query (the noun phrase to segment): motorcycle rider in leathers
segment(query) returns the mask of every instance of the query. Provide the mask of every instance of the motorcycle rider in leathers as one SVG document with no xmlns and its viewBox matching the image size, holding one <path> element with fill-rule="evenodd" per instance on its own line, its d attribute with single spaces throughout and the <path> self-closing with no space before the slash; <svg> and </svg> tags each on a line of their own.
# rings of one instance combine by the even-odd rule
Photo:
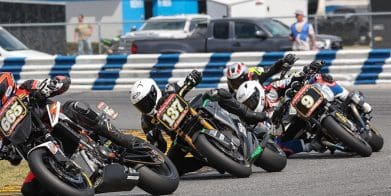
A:
<svg viewBox="0 0 391 196">
<path fill-rule="evenodd" d="M 271 66 L 265 70 L 263 67 L 253 67 L 249 68 L 243 63 L 239 62 L 233 63 L 227 66 L 226 74 L 228 87 L 231 93 L 235 93 L 241 84 L 246 81 L 254 80 L 258 81 L 261 85 L 270 78 L 274 75 L 283 71 L 287 71 L 290 67 L 296 60 L 296 56 L 292 54 L 288 54 L 283 58 L 278 60 Z"/>
<path fill-rule="evenodd" d="M 282 116 L 279 105 L 279 100 L 285 93 L 285 89 L 296 80 L 302 80 L 305 74 L 312 73 L 316 73 L 325 63 L 317 60 L 304 67 L 303 72 L 293 73 L 288 78 L 275 82 L 280 83 L 276 85 L 272 84 L 268 86 L 271 88 L 280 87 L 286 87 L 284 88 L 276 88 L 277 94 L 270 96 L 270 94 L 265 95 L 256 91 L 262 91 L 263 87 L 253 82 L 244 82 L 239 88 L 237 94 L 237 99 L 242 103 L 253 109 L 257 112 L 266 111 L 271 118 L 274 124 L 281 120 Z M 324 150 L 321 144 L 314 141 L 306 141 L 302 139 L 294 139 L 295 135 L 306 125 L 299 117 L 292 119 L 289 128 L 276 138 L 276 141 L 287 155 L 289 155 L 301 152 L 308 152 L 313 150 L 320 151 Z M 316 74 L 307 82 L 312 83 L 317 82 L 328 85 L 333 92 L 335 97 L 344 101 L 347 97 L 349 93 L 348 90 L 336 82 L 330 74 Z M 363 103 L 361 108 L 364 113 L 369 113 L 371 110 L 371 106 L 367 103 Z"/>
<path fill-rule="evenodd" d="M 138 110 L 142 112 L 141 122 L 143 130 L 147 136 L 147 138 L 152 144 L 156 144 L 161 151 L 165 152 L 167 147 L 166 141 L 162 137 L 161 131 L 166 129 L 159 125 L 154 118 L 156 111 L 160 105 L 170 93 L 178 92 L 178 90 L 183 86 L 177 83 L 174 85 L 167 87 L 166 92 L 161 92 L 154 80 L 150 79 L 144 79 L 136 82 L 130 92 L 130 99 L 132 103 Z M 231 94 L 231 93 L 224 89 L 212 89 L 205 93 L 203 96 L 213 101 L 217 101 L 221 107 L 229 112 L 241 117 L 242 120 L 250 124 L 255 124 L 266 119 L 266 113 L 258 113 L 254 112 L 244 105 L 238 102 Z M 176 138 L 168 132 L 168 133 L 174 142 L 168 152 L 168 156 L 173 162 L 175 164 L 180 175 L 197 170 L 206 165 L 205 162 L 194 157 L 185 157 L 189 151 L 186 146 L 184 141 L 179 138 Z M 185 91 L 183 96 L 200 82 L 202 79 L 201 73 L 195 70 L 193 70 L 186 78 L 184 82 L 188 87 Z"/>
<path fill-rule="evenodd" d="M 18 87 L 11 72 L 2 72 L 0 75 L 0 95 L 1 99 L 0 108 L 13 96 L 26 95 L 30 97 L 33 96 L 38 100 L 40 105 L 45 106 L 48 101 L 48 98 L 61 94 L 68 90 L 71 82 L 69 78 L 62 76 L 56 76 L 52 78 L 41 81 L 37 80 L 28 80 L 24 82 Z M 32 172 L 29 172 L 24 181 L 21 191 L 23 195 L 48 195 L 48 193 L 39 183 Z M 22 159 L 13 147 L 10 142 L 4 139 L 1 139 L 0 146 L 0 150 L 1 158 L 9 161 L 13 165 L 18 165 L 22 160 Z"/>
<path fill-rule="evenodd" d="M 51 102 L 50 98 L 62 94 L 69 89 L 71 82 L 70 78 L 63 76 L 56 76 L 42 81 L 36 80 L 27 80 L 17 88 L 15 80 L 13 78 L 12 73 L 4 72 L 0 74 L 0 108 L 14 95 L 24 94 L 30 96 L 28 97 L 34 96 L 39 103 L 43 112 L 38 112 L 43 115 L 42 118 L 47 118 L 44 111 L 46 110 L 45 106 Z M 63 112 L 74 121 L 78 123 L 82 122 L 86 124 L 85 126 L 93 129 L 98 134 L 109 139 L 113 142 L 124 147 L 131 148 L 135 140 L 134 136 L 123 134 L 110 123 L 99 117 L 97 113 L 96 113 L 83 103 L 75 101 L 68 101 L 63 106 Z M 48 192 L 47 187 L 42 186 L 35 177 L 33 173 L 29 172 L 24 181 L 21 191 L 24 196 L 44 196 L 53 195 L 53 193 Z M 7 141 L 0 140 L 0 159 L 5 159 L 14 165 L 18 165 L 22 159 L 16 152 L 12 145 Z"/>
</svg>

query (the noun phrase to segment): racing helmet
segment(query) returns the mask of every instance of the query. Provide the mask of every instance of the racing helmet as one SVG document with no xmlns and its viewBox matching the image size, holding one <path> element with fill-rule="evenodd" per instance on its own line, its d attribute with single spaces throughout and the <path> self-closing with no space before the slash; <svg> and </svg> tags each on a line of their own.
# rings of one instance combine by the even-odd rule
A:
<svg viewBox="0 0 391 196">
<path fill-rule="evenodd" d="M 247 66 L 244 63 L 239 62 L 235 63 L 228 65 L 227 70 L 227 80 L 229 87 L 235 90 L 239 88 L 240 85 L 244 82 L 249 80 L 248 77 L 248 70 Z"/>
<path fill-rule="evenodd" d="M 0 73 L 0 99 L 1 97 L 0 104 L 0 109 L 15 93 L 17 88 L 15 80 L 11 72 L 4 72 Z"/>
<path fill-rule="evenodd" d="M 247 81 L 240 85 L 240 86 L 237 91 L 236 95 L 236 99 L 248 107 L 252 110 L 256 112 L 262 112 L 264 108 L 265 102 L 265 93 L 262 87 L 259 83 L 258 81 Z"/>
<path fill-rule="evenodd" d="M 156 106 L 158 101 L 162 96 L 162 94 L 159 88 L 154 80 L 150 79 L 141 79 L 134 84 L 130 92 L 130 100 L 133 105 L 141 112 L 144 114 L 152 114 L 154 111 L 155 106 Z"/>
</svg>

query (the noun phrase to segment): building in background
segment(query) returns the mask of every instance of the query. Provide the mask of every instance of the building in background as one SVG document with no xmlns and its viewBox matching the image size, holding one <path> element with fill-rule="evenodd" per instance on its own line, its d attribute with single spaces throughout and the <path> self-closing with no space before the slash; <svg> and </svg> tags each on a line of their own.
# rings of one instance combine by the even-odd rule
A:
<svg viewBox="0 0 391 196">
<path fill-rule="evenodd" d="M 52 0 L 50 1 L 64 2 L 66 5 L 66 23 L 77 23 L 77 16 L 81 14 L 85 15 L 85 22 L 96 23 L 101 23 L 101 25 L 94 25 L 95 32 L 92 37 L 92 41 L 98 41 L 100 37 L 108 38 L 127 33 L 133 28 L 138 29 L 143 23 L 147 19 L 154 16 L 165 16 L 183 14 L 196 14 L 206 10 L 204 9 L 199 9 L 199 5 L 203 5 L 197 0 Z M 73 42 L 74 26 L 67 26 L 67 42 Z"/>
<path fill-rule="evenodd" d="M 207 0 L 207 12 L 212 18 L 233 17 L 280 17 L 278 19 L 288 25 L 291 25 L 295 20 L 294 15 L 295 11 L 299 9 L 304 11 L 306 13 L 308 4 L 307 0 L 228 0 Z"/>
<path fill-rule="evenodd" d="M 25 23 L 29 24 L 40 23 L 61 23 L 65 22 L 66 15 L 65 10 L 66 10 L 65 3 L 59 2 L 26 1 L 10 0 L 0 0 L 0 24 L 21 24 Z M 26 26 L 16 25 L 12 26 L 6 25 L 2 25 L 4 29 L 5 29 L 17 38 L 31 49 L 33 49 L 52 54 L 64 54 L 66 49 L 66 42 L 64 38 L 66 35 L 65 27 L 61 25 L 59 26 Z"/>
</svg>

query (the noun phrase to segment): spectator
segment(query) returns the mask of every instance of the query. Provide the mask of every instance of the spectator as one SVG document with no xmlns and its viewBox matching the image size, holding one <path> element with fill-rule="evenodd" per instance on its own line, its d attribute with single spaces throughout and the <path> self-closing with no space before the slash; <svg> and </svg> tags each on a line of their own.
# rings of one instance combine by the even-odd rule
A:
<svg viewBox="0 0 391 196">
<path fill-rule="evenodd" d="M 90 38 L 93 32 L 93 29 L 91 25 L 89 24 L 84 23 L 84 15 L 79 15 L 78 18 L 78 24 L 75 30 L 74 38 L 77 43 L 78 41 L 78 53 L 79 55 L 86 54 L 92 54 L 92 48 Z M 85 54 L 85 49 L 87 49 L 87 51 Z"/>
<path fill-rule="evenodd" d="M 316 45 L 315 34 L 313 26 L 309 23 L 304 21 L 304 12 L 301 10 L 296 10 L 295 14 L 297 21 L 291 27 L 291 33 L 289 37 L 290 40 L 293 41 L 292 49 L 295 51 L 301 51 L 316 50 Z"/>
</svg>

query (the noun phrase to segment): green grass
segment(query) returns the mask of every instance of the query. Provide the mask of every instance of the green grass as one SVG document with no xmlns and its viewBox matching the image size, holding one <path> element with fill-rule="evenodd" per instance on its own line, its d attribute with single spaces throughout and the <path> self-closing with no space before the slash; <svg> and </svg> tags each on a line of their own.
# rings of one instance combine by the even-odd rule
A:
<svg viewBox="0 0 391 196">
<path fill-rule="evenodd" d="M 16 191 L 15 189 L 19 190 L 21 185 L 22 185 L 23 181 L 29 170 L 28 166 L 26 161 L 23 161 L 20 165 L 16 166 L 11 165 L 8 161 L 0 161 L 0 173 L 1 171 L 0 178 L 0 196 L 3 191 L 1 191 L 6 189 L 10 192 L 12 192 Z"/>
</svg>

